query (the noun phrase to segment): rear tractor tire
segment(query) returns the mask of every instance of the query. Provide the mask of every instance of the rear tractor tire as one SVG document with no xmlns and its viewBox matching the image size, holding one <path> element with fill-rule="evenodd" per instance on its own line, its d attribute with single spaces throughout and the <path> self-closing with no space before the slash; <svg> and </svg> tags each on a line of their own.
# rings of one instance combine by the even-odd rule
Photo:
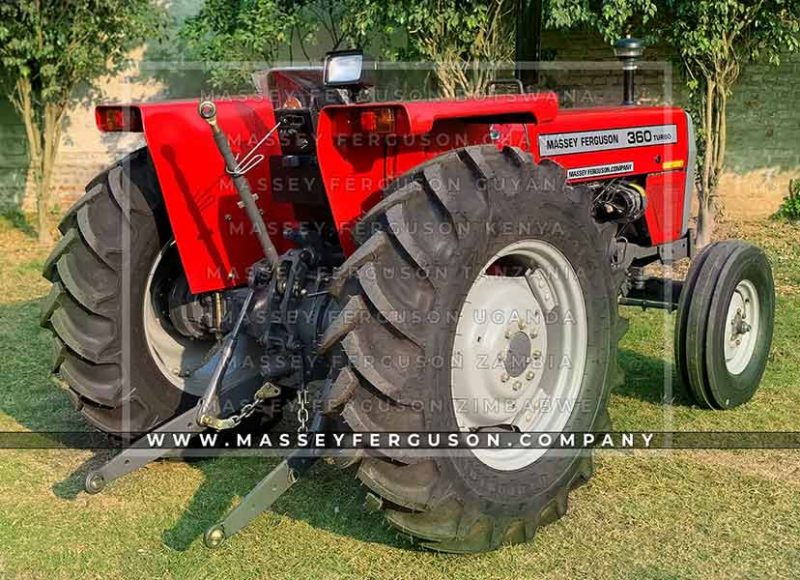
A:
<svg viewBox="0 0 800 580">
<path fill-rule="evenodd" d="M 618 316 L 617 297 L 624 273 L 613 270 L 610 259 L 615 227 L 594 222 L 587 192 L 567 185 L 562 169 L 547 160 L 536 166 L 531 156 L 517 149 L 479 146 L 446 153 L 390 184 L 382 200 L 361 220 L 355 236 L 362 242 L 333 279 L 332 288 L 343 310 L 321 341 L 323 348 L 341 349 L 347 360 L 333 380 L 326 408 L 341 417 L 353 431 L 414 431 L 433 432 L 494 430 L 542 432 L 602 431 L 611 428 L 606 410 L 610 389 L 622 378 L 617 362 L 617 344 L 626 327 Z M 473 450 L 459 455 L 439 452 L 420 459 L 400 450 L 386 450 L 361 458 L 357 476 L 369 489 L 368 504 L 383 509 L 388 522 L 427 547 L 446 552 L 479 552 L 531 539 L 539 527 L 566 514 L 568 492 L 589 479 L 593 470 L 588 451 L 526 450 Z"/>
<path fill-rule="evenodd" d="M 54 285 L 42 305 L 41 324 L 54 333 L 53 369 L 76 407 L 90 424 L 107 433 L 137 433 L 150 430 L 194 404 L 204 384 L 200 371 L 215 341 L 201 337 L 189 337 L 177 331 L 170 321 L 170 306 L 164 301 L 174 287 L 186 288 L 185 276 L 175 247 L 155 171 L 146 148 L 128 156 L 89 183 L 86 194 L 69 210 L 59 227 L 63 237 L 46 261 L 43 274 Z M 125 314 L 123 306 L 123 281 L 128 284 L 129 314 Z"/>
</svg>

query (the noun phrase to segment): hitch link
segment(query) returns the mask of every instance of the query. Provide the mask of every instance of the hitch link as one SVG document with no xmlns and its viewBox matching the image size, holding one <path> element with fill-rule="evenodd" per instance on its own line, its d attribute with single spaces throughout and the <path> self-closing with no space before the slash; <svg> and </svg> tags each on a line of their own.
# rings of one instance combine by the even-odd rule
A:
<svg viewBox="0 0 800 580">
<path fill-rule="evenodd" d="M 201 400 L 198 405 L 196 419 L 198 426 L 216 428 L 215 423 L 222 420 L 218 417 L 220 409 L 218 391 L 231 360 L 245 319 L 250 309 L 255 292 L 252 287 L 246 295 L 231 332 L 225 338 L 218 361 Z"/>
<path fill-rule="evenodd" d="M 310 469 L 321 456 L 320 450 L 296 449 L 253 488 L 237 506 L 227 514 L 223 520 L 207 529 L 204 535 L 204 544 L 210 548 L 217 548 L 226 540 L 244 528 L 259 515 L 270 508 L 281 496 L 297 482 L 298 478 Z M 330 420 L 320 409 L 315 414 L 309 430 L 312 434 L 328 430 Z M 332 388 L 333 380 L 328 378 L 321 398 L 325 401 Z"/>
<path fill-rule="evenodd" d="M 269 262 L 275 275 L 281 278 L 279 254 L 268 233 L 267 227 L 255 202 L 256 198 L 252 192 L 248 181 L 240 167 L 232 151 L 227 137 L 217 123 L 216 112 L 216 106 L 210 99 L 199 103 L 198 113 L 210 126 L 215 143 L 226 165 L 226 172 L 230 175 L 244 208 L 252 224 L 265 256 Z M 245 157 L 250 157 L 252 152 Z"/>
</svg>

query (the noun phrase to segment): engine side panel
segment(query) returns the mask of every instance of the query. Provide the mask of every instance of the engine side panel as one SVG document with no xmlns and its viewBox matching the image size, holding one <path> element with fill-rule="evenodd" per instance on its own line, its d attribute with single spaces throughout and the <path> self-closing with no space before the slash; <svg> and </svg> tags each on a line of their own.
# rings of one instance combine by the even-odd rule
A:
<svg viewBox="0 0 800 580">
<path fill-rule="evenodd" d="M 244 210 L 238 206 L 238 197 L 214 142 L 209 126 L 198 116 L 196 100 L 138 105 L 141 112 L 145 136 L 156 170 L 175 238 L 192 292 L 197 293 L 238 286 L 245 283 L 249 266 L 263 256 Z M 266 100 L 254 97 L 220 100 L 217 104 L 217 121 L 228 136 L 235 154 L 243 156 L 275 125 L 273 106 Z M 297 224 L 294 205 L 273 200 L 270 186 L 269 157 L 281 153 L 278 137 L 274 134 L 256 150 L 266 158 L 247 174 L 253 192 L 258 196 L 257 203 L 265 215 L 271 237 L 281 253 L 292 246 L 280 235 L 284 228 Z"/>
<path fill-rule="evenodd" d="M 552 122 L 530 127 L 531 140 L 535 159 L 549 158 L 563 166 L 571 183 L 588 182 L 622 177 L 645 176 L 648 206 L 645 216 L 651 243 L 657 245 L 680 239 L 686 232 L 685 210 L 690 207 L 694 169 L 694 143 L 688 116 L 682 109 L 673 107 L 615 107 L 565 111 Z"/>
<path fill-rule="evenodd" d="M 649 205 L 645 217 L 652 244 L 656 245 L 679 239 L 686 231 L 685 210 L 690 202 L 693 162 L 693 143 L 687 115 L 681 109 L 673 107 L 617 107 L 582 110 L 559 110 L 547 108 L 547 101 L 523 100 L 516 96 L 517 100 L 496 100 L 484 99 L 480 109 L 461 108 L 450 110 L 438 103 L 380 104 L 363 107 L 397 107 L 397 135 L 358 135 L 351 119 L 354 107 L 328 107 L 322 111 L 318 134 L 320 163 L 334 218 L 346 253 L 355 248 L 348 230 L 380 199 L 380 191 L 387 183 L 415 166 L 448 150 L 474 144 L 493 143 L 499 147 L 511 145 L 533 153 L 536 162 L 548 157 L 565 168 L 572 183 L 640 176 L 646 179 Z M 526 109 L 531 119 L 508 123 L 508 116 Z"/>
</svg>

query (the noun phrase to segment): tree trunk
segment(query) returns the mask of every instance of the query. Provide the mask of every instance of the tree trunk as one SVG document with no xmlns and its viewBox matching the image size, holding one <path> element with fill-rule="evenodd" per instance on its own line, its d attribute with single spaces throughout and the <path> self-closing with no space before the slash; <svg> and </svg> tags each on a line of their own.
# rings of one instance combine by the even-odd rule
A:
<svg viewBox="0 0 800 580">
<path fill-rule="evenodd" d="M 697 248 L 701 248 L 711 242 L 716 218 L 716 213 L 714 205 L 705 200 L 700 200 L 697 222 L 696 239 Z"/>
<path fill-rule="evenodd" d="M 705 77 L 706 87 L 702 122 L 704 133 L 704 146 L 703 165 L 698 190 L 698 211 L 696 239 L 698 247 L 702 247 L 710 241 L 715 218 L 713 205 L 711 201 L 713 193 L 713 180 L 712 176 L 714 165 L 714 154 L 716 146 L 714 116 L 715 118 L 716 84 L 713 79 Z"/>
<path fill-rule="evenodd" d="M 42 106 L 40 96 L 35 95 L 33 87 L 28 79 L 22 78 L 16 84 L 16 98 L 12 100 L 22 119 L 25 129 L 29 153 L 29 166 L 28 177 L 33 180 L 32 187 L 36 202 L 36 221 L 39 243 L 49 246 L 52 242 L 50 218 L 51 202 L 50 192 L 53 172 L 61 136 L 61 123 L 65 107 L 62 103 L 48 103 Z"/>
<path fill-rule="evenodd" d="M 43 244 L 52 244 L 52 237 L 50 233 L 51 186 L 54 167 L 61 135 L 61 121 L 63 113 L 63 107 L 55 103 L 47 103 L 44 108 L 44 118 L 42 140 L 44 145 L 41 161 L 41 179 L 39 185 L 40 190 L 37 199 L 38 229 L 39 242 Z"/>
</svg>

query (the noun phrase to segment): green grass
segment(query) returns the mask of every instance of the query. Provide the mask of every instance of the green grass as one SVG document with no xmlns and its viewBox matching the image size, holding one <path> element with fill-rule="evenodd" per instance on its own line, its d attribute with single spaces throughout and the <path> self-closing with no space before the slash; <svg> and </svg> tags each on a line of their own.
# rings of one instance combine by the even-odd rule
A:
<svg viewBox="0 0 800 580">
<path fill-rule="evenodd" d="M 97 497 L 81 492 L 82 474 L 108 457 L 108 453 L 43 449 L 39 451 L 0 451 L 0 578 L 383 578 L 637 578 L 800 577 L 800 456 L 796 451 L 600 453 L 594 480 L 571 495 L 569 516 L 541 531 L 535 542 L 476 556 L 447 556 L 416 550 L 383 525 L 381 516 L 362 511 L 363 492 L 350 475 L 323 463 L 238 536 L 217 551 L 206 551 L 200 539 L 202 532 L 253 486 L 275 460 L 228 458 L 191 463 L 159 462 L 115 482 Z M 775 267 L 780 296 L 772 360 L 759 393 L 748 406 L 724 413 L 693 409 L 679 392 L 671 405 L 663 403 L 664 373 L 671 371 L 672 318 L 660 312 L 624 311 L 632 323 L 620 357 L 627 379 L 611 398 L 611 415 L 617 429 L 754 430 L 800 430 L 800 246 L 800 227 L 766 222 L 738 227 L 732 232 L 764 245 Z M 35 240 L 0 220 L 0 430 L 83 430 L 81 420 L 48 377 L 50 346 L 47 334 L 38 328 L 38 300 L 48 287 L 38 276 L 46 252 L 35 247 Z"/>
</svg>

